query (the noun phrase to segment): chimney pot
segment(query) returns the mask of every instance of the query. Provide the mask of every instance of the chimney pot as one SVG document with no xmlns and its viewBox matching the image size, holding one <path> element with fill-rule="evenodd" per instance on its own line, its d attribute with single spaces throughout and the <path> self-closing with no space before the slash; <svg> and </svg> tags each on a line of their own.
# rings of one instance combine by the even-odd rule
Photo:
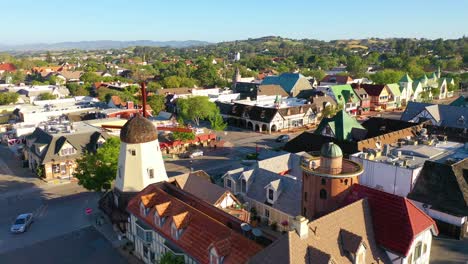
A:
<svg viewBox="0 0 468 264">
<path fill-rule="evenodd" d="M 308 228 L 309 230 L 308 224 L 308 220 L 303 216 L 302 216 L 299 215 L 294 218 L 294 227 L 297 233 L 301 239 L 304 239 L 308 237 Z"/>
</svg>

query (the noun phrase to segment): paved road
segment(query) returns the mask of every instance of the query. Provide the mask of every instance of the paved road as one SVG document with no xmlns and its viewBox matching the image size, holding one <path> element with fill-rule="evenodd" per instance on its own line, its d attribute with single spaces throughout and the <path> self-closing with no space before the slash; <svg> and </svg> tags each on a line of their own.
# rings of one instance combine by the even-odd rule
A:
<svg viewBox="0 0 468 264">
<path fill-rule="evenodd" d="M 97 209 L 98 194 L 85 191 L 75 183 L 71 183 L 44 190 L 39 189 L 26 193 L 20 196 L 10 196 L 6 198 L 0 198 L 0 239 L 0 254 L 15 249 L 28 246 L 44 240 L 89 226 L 91 222 L 88 216 L 84 214 L 86 207 Z M 22 234 L 10 234 L 9 229 L 17 214 L 31 212 L 35 214 L 35 220 L 28 231 Z"/>
<path fill-rule="evenodd" d="M 88 227 L 38 243 L 0 255 L 0 263 L 5 264 L 23 264 L 36 263 L 59 264 L 83 264 L 106 263 L 121 264 L 128 263 L 126 259 L 120 255 L 117 249 L 113 248 L 109 242 L 98 232 L 93 227 Z"/>
</svg>

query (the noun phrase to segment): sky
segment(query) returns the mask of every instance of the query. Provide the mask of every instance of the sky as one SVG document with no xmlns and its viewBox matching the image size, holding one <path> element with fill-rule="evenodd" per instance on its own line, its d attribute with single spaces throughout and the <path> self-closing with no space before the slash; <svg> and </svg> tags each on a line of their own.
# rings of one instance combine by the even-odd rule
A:
<svg viewBox="0 0 468 264">
<path fill-rule="evenodd" d="M 468 34 L 468 0 L 288 0 L 231 0 L 70 0 L 49 0 L 45 1 L 31 0 L 0 0 L 0 12 L 3 24 L 0 35 L 0 44 L 16 44 L 49 43 L 72 41 L 113 40 L 153 40 L 157 41 L 180 40 L 199 40 L 213 42 L 236 40 L 273 35 L 297 39 L 307 38 L 325 40 L 375 37 L 385 38 L 390 37 L 441 38 L 458 38 Z"/>
</svg>

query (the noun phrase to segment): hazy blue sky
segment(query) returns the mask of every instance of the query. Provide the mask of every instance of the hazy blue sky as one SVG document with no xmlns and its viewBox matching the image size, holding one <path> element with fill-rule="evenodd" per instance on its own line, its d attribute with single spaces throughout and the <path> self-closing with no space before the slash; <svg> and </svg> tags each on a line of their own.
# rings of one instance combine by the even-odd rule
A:
<svg viewBox="0 0 468 264">
<path fill-rule="evenodd" d="M 0 44 L 10 44 L 91 40 L 205 40 L 214 42 L 272 35 L 294 38 L 310 38 L 326 40 L 348 38 L 393 37 L 457 38 L 468 34 L 468 0 L 299 0 L 295 1 L 259 0 L 169 0 L 48 0 L 44 1 L 32 0 L 0 0 L 0 12 L 3 23 L 0 33 Z"/>
</svg>

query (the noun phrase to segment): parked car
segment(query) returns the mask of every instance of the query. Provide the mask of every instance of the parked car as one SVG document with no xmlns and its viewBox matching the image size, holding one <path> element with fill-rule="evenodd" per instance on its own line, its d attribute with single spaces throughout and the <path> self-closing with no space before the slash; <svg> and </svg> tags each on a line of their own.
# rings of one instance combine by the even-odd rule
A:
<svg viewBox="0 0 468 264">
<path fill-rule="evenodd" d="M 280 135 L 276 140 L 276 142 L 285 142 L 289 141 L 290 138 L 289 135 Z"/>
<path fill-rule="evenodd" d="M 15 221 L 11 227 L 10 231 L 14 233 L 22 233 L 26 231 L 33 221 L 33 214 L 31 213 L 24 213 L 26 214 L 21 214 L 18 216 L 17 217 Z"/>
<path fill-rule="evenodd" d="M 203 156 L 203 151 L 198 149 L 194 150 L 192 150 L 184 153 L 180 155 L 180 157 L 185 158 L 192 158 L 196 157 Z"/>
</svg>

